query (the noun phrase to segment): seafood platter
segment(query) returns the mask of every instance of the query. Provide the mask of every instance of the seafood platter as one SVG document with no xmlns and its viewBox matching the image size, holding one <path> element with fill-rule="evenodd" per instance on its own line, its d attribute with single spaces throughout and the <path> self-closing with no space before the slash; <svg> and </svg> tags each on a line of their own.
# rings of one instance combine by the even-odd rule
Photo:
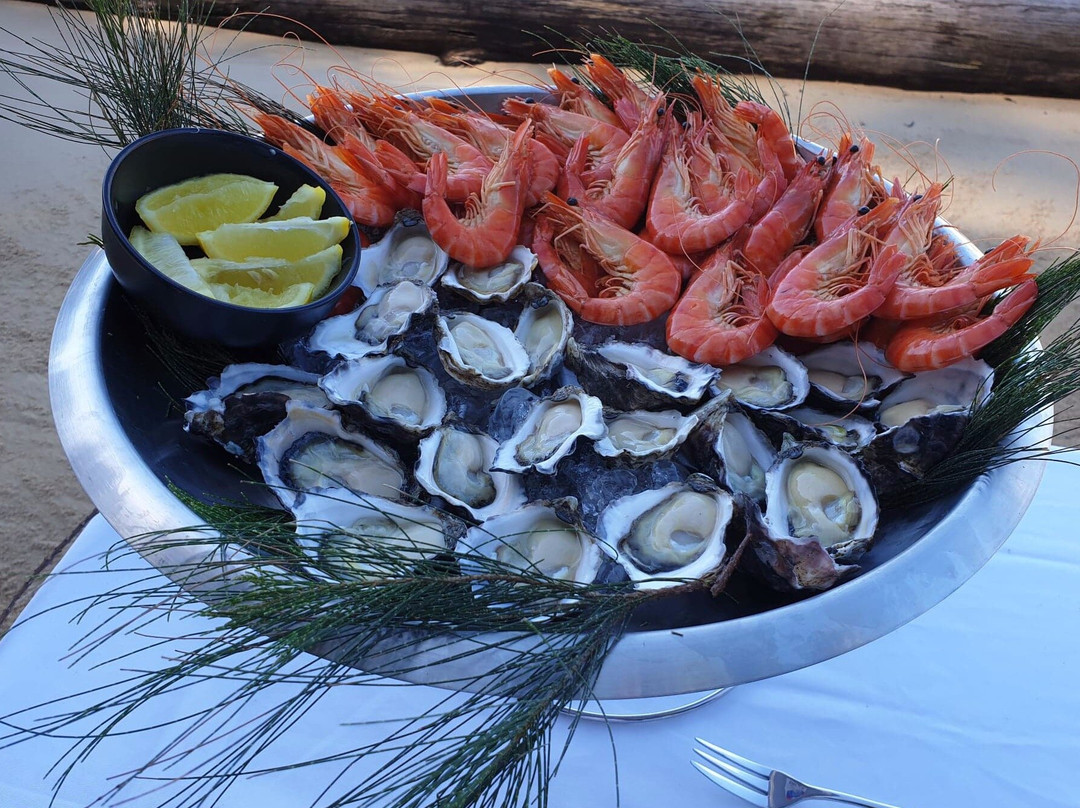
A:
<svg viewBox="0 0 1080 808">
<path fill-rule="evenodd" d="M 337 575 L 370 575 L 342 540 L 327 544 L 326 524 L 393 542 L 422 559 L 456 547 L 581 583 L 627 579 L 644 589 L 712 575 L 741 546 L 740 570 L 718 598 L 702 590 L 651 604 L 611 652 L 595 689 L 598 698 L 623 698 L 684 693 L 760 679 L 818 662 L 880 637 L 937 603 L 976 571 L 1008 536 L 1034 494 L 1042 468 L 1026 461 L 995 469 L 964 490 L 916 507 L 886 507 L 957 445 L 972 406 L 993 392 L 993 369 L 974 355 L 1020 317 L 1035 296 L 1027 239 L 1017 236 L 984 256 L 938 216 L 941 184 L 908 191 L 879 177 L 870 142 L 852 134 L 830 149 L 795 141 L 777 114 L 753 101 L 728 105 L 712 80 L 700 75 L 696 101 L 649 95 L 597 58 L 585 68 L 611 107 L 555 69 L 550 96 L 524 86 L 387 98 L 320 87 L 310 98 L 315 125 L 256 115 L 267 139 L 306 162 L 330 182 L 368 234 L 351 304 L 279 350 L 246 354 L 194 389 L 168 374 L 98 254 L 88 261 L 64 303 L 54 340 L 51 381 L 61 439 L 89 495 L 122 536 L 197 522 L 165 483 L 199 496 L 250 501 L 288 511 L 296 521 L 297 545 Z M 484 653 L 446 661 L 445 641 L 419 640 L 413 680 L 437 682 L 484 666 Z M 153 562 L 164 567 L 198 551 L 191 547 L 164 550 Z M 973 314 L 991 294 L 1003 295 L 992 316 Z M 80 428 L 93 413 L 105 436 Z M 421 160 L 421 141 L 440 142 Z M 1048 425 L 1026 439 L 1048 440 Z"/>
</svg>

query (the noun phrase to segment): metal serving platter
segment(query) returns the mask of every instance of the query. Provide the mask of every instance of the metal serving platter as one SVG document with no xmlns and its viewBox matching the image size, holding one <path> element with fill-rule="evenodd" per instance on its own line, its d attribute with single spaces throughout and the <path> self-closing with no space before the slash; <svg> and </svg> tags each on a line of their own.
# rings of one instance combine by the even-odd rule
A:
<svg viewBox="0 0 1080 808">
<path fill-rule="evenodd" d="M 965 491 L 883 521 L 876 544 L 861 562 L 862 574 L 828 591 L 791 604 L 752 590 L 714 601 L 706 597 L 677 599 L 642 614 L 609 655 L 592 694 L 599 699 L 644 698 L 702 691 L 772 677 L 829 659 L 885 635 L 937 604 L 977 571 L 1006 540 L 1029 505 L 1042 477 L 1042 462 L 1024 460 L 983 475 Z M 244 471 L 219 449 L 182 432 L 182 415 L 174 403 L 194 391 L 180 388 L 148 345 L 146 329 L 113 277 L 103 252 L 95 251 L 80 269 L 62 305 L 54 331 L 49 371 L 52 406 L 60 440 L 85 491 L 114 529 L 139 547 L 137 536 L 199 524 L 200 520 L 169 491 L 166 481 L 196 495 L 207 491 L 224 499 L 250 498 L 257 487 L 244 482 Z M 510 652 L 503 637 L 458 638 L 415 636 L 403 651 L 400 636 L 387 642 L 388 652 L 363 666 L 372 671 L 410 669 L 402 678 L 420 683 L 471 689 L 491 685 L 480 678 Z M 209 578 L 221 574 L 204 547 L 189 543 L 150 553 L 148 558 L 166 573 L 206 561 Z M 507 95 L 528 95 L 534 88 L 501 88 L 470 91 L 470 99 L 493 110 Z M 1052 428 L 1047 418 L 1025 433 L 1025 441 L 1048 445 Z"/>
</svg>

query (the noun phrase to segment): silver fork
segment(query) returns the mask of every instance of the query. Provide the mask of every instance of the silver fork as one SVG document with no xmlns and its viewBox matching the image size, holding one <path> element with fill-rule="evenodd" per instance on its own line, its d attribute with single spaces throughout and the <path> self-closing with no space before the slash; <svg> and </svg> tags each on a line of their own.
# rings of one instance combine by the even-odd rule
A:
<svg viewBox="0 0 1080 808">
<path fill-rule="evenodd" d="M 870 808 L 897 808 L 890 805 L 849 794 L 808 785 L 783 772 L 768 768 L 715 745 L 701 738 L 696 738 L 697 742 L 712 752 L 695 749 L 695 753 L 722 770 L 718 771 L 695 760 L 691 761 L 694 766 L 714 783 L 747 801 L 762 808 L 785 808 L 806 799 L 815 798 L 835 801 Z"/>
</svg>

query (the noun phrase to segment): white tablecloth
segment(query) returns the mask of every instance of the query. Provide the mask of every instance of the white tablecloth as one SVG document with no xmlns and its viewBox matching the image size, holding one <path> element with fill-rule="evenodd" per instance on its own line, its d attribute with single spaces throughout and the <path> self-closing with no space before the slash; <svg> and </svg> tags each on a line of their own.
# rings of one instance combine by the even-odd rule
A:
<svg viewBox="0 0 1080 808">
<path fill-rule="evenodd" d="M 999 553 L 954 595 L 912 623 L 867 646 L 811 668 L 737 688 L 722 699 L 684 715 L 646 724 L 581 725 L 553 785 L 553 806 L 616 806 L 615 759 L 622 807 L 649 808 L 677 801 L 680 808 L 743 806 L 690 768 L 695 734 L 807 780 L 909 808 L 1080 805 L 1080 793 L 1071 776 L 1080 760 L 1080 467 L 1051 462 L 1032 507 Z M 152 648 L 147 637 L 130 636 L 107 645 L 108 656 L 135 655 L 97 668 L 61 659 L 87 628 L 69 623 L 76 609 L 62 608 L 19 626 L 0 643 L 0 714 L 115 681 L 122 669 L 149 667 L 171 652 L 169 642 Z M 384 736 L 387 726 L 352 723 L 413 715 L 445 694 L 418 686 L 344 687 L 330 692 L 269 752 L 267 761 L 281 763 L 330 753 Z M 67 751 L 70 741 L 40 738 L 0 749 L 0 808 L 36 808 L 49 804 L 52 780 L 47 770 Z M 145 736 L 118 736 L 74 769 L 55 803 L 59 808 L 88 805 L 171 735 L 155 729 Z M 337 768 L 327 767 L 239 780 L 219 807 L 295 808 L 311 804 Z M 113 588 L 137 573 L 63 575 L 44 585 L 23 616 Z M 99 554 L 114 543 L 116 535 L 99 516 L 90 523 L 60 565 L 100 568 Z M 212 682 L 175 695 L 140 716 L 140 724 L 154 724 L 191 711 L 223 692 Z M 164 794 L 151 793 L 125 805 L 136 808 L 162 805 Z M 191 619 L 155 626 L 182 634 L 195 630 Z M 268 692 L 249 709 L 276 702 Z"/>
</svg>

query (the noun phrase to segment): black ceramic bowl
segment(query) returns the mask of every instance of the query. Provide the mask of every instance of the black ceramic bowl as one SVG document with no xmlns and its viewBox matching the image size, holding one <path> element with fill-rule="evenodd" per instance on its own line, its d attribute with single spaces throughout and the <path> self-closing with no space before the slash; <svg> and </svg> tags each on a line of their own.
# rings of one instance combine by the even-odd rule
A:
<svg viewBox="0 0 1080 808">
<path fill-rule="evenodd" d="M 278 184 L 279 189 L 269 209 L 274 210 L 303 184 L 321 186 L 327 193 L 321 216 L 350 216 L 344 204 L 328 184 L 305 165 L 266 142 L 231 132 L 202 129 L 170 129 L 147 135 L 124 148 L 111 163 L 103 182 L 102 239 L 112 272 L 125 291 L 145 307 L 151 315 L 188 337 L 236 348 L 264 347 L 302 334 L 327 315 L 355 277 L 361 248 L 355 224 L 341 245 L 343 249 L 342 269 L 325 294 L 307 305 L 277 309 L 260 309 L 239 306 L 201 295 L 172 280 L 153 267 L 133 248 L 127 237 L 135 225 L 141 223 L 134 205 L 144 193 L 188 179 L 215 173 L 245 174 Z"/>
</svg>

